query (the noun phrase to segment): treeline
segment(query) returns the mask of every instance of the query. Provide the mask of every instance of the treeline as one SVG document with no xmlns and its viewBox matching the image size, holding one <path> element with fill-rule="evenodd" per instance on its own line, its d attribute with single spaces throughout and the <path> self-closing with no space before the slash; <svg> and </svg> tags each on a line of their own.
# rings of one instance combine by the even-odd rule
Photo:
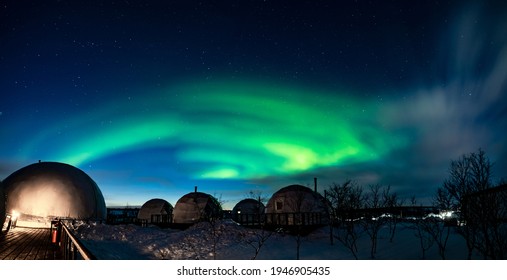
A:
<svg viewBox="0 0 507 280">
<path fill-rule="evenodd" d="M 422 258 L 425 258 L 426 251 L 434 245 L 438 247 L 439 254 L 442 259 L 446 259 L 446 248 L 450 233 L 453 229 L 465 239 L 468 251 L 468 259 L 472 258 L 474 251 L 485 259 L 505 259 L 507 255 L 507 187 L 503 180 L 495 185 L 492 181 L 492 164 L 483 150 L 464 155 L 459 159 L 451 161 L 448 177 L 438 189 L 434 195 L 431 207 L 421 207 L 416 217 L 412 216 L 409 224 L 418 239 L 422 254 Z M 409 202 L 401 199 L 390 187 L 376 184 L 363 187 L 350 179 L 341 184 L 332 184 L 326 191 L 326 197 L 328 202 L 331 219 L 330 227 L 331 243 L 336 240 L 348 249 L 357 260 L 358 256 L 357 240 L 366 234 L 370 241 L 370 256 L 373 260 L 376 256 L 379 233 L 382 228 L 389 228 L 389 241 L 393 242 L 398 224 L 402 219 L 407 222 L 407 213 L 403 214 L 403 209 L 417 209 L 417 202 L 414 196 Z"/>
</svg>

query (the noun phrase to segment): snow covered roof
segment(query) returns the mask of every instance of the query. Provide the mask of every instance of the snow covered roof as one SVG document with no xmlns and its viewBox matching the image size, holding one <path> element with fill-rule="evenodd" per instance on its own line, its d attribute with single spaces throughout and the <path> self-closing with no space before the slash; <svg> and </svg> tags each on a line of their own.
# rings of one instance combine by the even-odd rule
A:
<svg viewBox="0 0 507 280">
<path fill-rule="evenodd" d="M 138 219 L 149 220 L 150 220 L 152 215 L 171 215 L 173 210 L 173 206 L 168 202 L 164 199 L 154 198 L 144 203 L 139 211 L 138 215 Z"/>
<path fill-rule="evenodd" d="M 324 198 L 318 193 L 307 187 L 300 185 L 290 185 L 283 188 L 273 194 L 266 206 L 266 213 L 282 213 L 305 212 L 319 212 L 323 213 L 327 211 L 324 202 Z"/>
<path fill-rule="evenodd" d="M 185 195 L 178 200 L 174 208 L 173 215 L 173 223 L 181 223 L 188 224 L 195 223 L 203 219 L 212 218 L 218 217 L 221 213 L 221 208 L 220 204 L 217 199 L 210 195 L 205 193 L 199 192 L 192 192 Z"/>
<path fill-rule="evenodd" d="M 11 212 L 15 210 L 23 214 L 41 217 L 65 217 L 79 219 L 94 219 L 105 220 L 107 213 L 104 198 L 97 184 L 85 173 L 81 170 L 73 166 L 67 164 L 55 162 L 39 162 L 22 168 L 9 175 L 3 182 L 7 199 L 6 203 L 7 211 Z"/>
</svg>

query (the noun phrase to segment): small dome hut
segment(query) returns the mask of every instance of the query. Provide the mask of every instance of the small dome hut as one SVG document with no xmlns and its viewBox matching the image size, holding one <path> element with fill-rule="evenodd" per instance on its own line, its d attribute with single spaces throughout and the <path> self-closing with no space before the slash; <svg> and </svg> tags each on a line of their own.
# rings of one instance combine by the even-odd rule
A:
<svg viewBox="0 0 507 280">
<path fill-rule="evenodd" d="M 222 210 L 221 206 L 217 199 L 210 195 L 205 193 L 199 192 L 195 191 L 187 194 L 180 198 L 177 202 L 174 208 L 173 215 L 173 222 L 177 224 L 192 224 L 203 220 L 207 220 L 220 218 Z"/>
<path fill-rule="evenodd" d="M 143 204 L 138 213 L 137 218 L 144 224 L 153 224 L 168 223 L 172 222 L 172 217 L 173 207 L 170 203 L 163 199 L 156 198 L 150 200 Z"/>
<path fill-rule="evenodd" d="M 264 204 L 258 200 L 253 199 L 251 198 L 247 198 L 242 200 L 235 205 L 232 211 L 232 219 L 240 224 L 247 225 L 256 225 L 260 224 L 263 220 L 265 208 Z"/>
<path fill-rule="evenodd" d="M 317 192 L 307 187 L 300 185 L 291 185 L 281 189 L 273 194 L 266 206 L 266 213 L 267 223 L 279 225 L 316 225 L 328 223 L 328 214 L 324 197 Z"/>
</svg>

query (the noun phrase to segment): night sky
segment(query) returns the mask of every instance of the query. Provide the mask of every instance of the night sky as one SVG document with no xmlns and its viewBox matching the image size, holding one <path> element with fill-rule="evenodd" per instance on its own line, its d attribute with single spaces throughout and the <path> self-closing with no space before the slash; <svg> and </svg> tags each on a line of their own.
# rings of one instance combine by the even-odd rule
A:
<svg viewBox="0 0 507 280">
<path fill-rule="evenodd" d="M 505 144 L 507 121 L 507 6 L 504 1 L 129 1 L 0 1 L 0 180 L 22 167 L 40 160 L 65 162 L 82 169 L 96 181 L 103 193 L 108 206 L 141 205 L 152 197 L 164 198 L 174 205 L 179 198 L 199 185 L 199 190 L 220 197 L 230 209 L 251 190 L 269 195 L 288 184 L 313 185 L 313 178 L 317 176 L 321 191 L 332 183 L 353 179 L 364 185 L 375 183 L 389 185 L 403 197 L 415 197 L 426 203 L 447 176 L 450 161 L 481 148 L 494 164 L 494 181 L 507 177 L 507 148 Z"/>
</svg>

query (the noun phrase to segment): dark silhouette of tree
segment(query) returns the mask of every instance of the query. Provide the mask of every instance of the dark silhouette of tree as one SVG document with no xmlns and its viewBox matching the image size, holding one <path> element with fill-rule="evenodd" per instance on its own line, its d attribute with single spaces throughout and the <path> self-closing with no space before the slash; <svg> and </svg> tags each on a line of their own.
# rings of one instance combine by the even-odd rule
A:
<svg viewBox="0 0 507 280">
<path fill-rule="evenodd" d="M 415 231 L 415 235 L 418 239 L 422 254 L 421 258 L 424 259 L 426 258 L 426 253 L 429 248 L 431 248 L 435 240 L 428 230 L 432 225 L 434 221 L 430 219 L 426 219 L 425 217 L 418 217 L 413 220 L 413 223 L 408 227 Z M 417 206 L 417 202 L 414 196 L 411 199 L 411 206 Z"/>
<path fill-rule="evenodd" d="M 443 219 L 442 214 L 449 209 L 450 203 L 450 198 L 448 194 L 440 188 L 436 192 L 433 205 L 438 209 L 441 209 L 439 214 L 433 213 L 427 214 L 414 220 L 413 225 L 409 228 L 415 230 L 415 234 L 419 241 L 422 253 L 422 259 L 425 259 L 427 250 L 431 248 L 435 243 L 438 247 L 438 251 L 439 255 L 442 259 L 446 259 L 446 247 L 450 235 L 451 229 L 450 223 L 448 223 Z M 411 199 L 414 207 L 416 204 L 415 198 Z"/>
<path fill-rule="evenodd" d="M 474 213 L 468 215 L 469 220 L 474 220 L 477 229 L 476 233 L 477 235 L 476 250 L 486 259 L 505 259 L 507 251 L 507 226 L 506 221 L 507 215 L 506 211 L 507 203 L 507 186 L 498 186 L 487 190 L 474 193 L 466 199 L 467 210 Z"/>
<path fill-rule="evenodd" d="M 287 197 L 285 202 L 287 206 L 292 212 L 292 223 L 289 219 L 289 222 L 294 230 L 295 239 L 296 243 L 296 259 L 299 260 L 300 258 L 300 248 L 303 241 L 302 228 L 303 230 L 302 217 L 303 212 L 312 212 L 315 206 L 313 198 L 309 198 L 308 192 L 298 188 L 292 192 L 290 197 Z"/>
<path fill-rule="evenodd" d="M 400 199 L 396 193 L 390 193 L 388 188 L 388 192 L 384 191 L 383 193 L 384 199 L 389 215 L 388 219 L 389 233 L 389 243 L 393 243 L 400 217 L 399 218 L 399 213 L 398 209 L 403 205 L 403 200 Z"/>
<path fill-rule="evenodd" d="M 492 173 L 492 164 L 483 150 L 479 149 L 478 152 L 474 152 L 464 155 L 457 160 L 451 161 L 449 172 L 449 176 L 444 182 L 442 190 L 450 197 L 451 208 L 459 212 L 460 218 L 460 225 L 457 231 L 465 238 L 468 250 L 468 258 L 471 259 L 473 251 L 476 250 L 486 259 L 505 259 L 507 250 L 507 230 L 505 225 L 507 198 L 504 190 L 494 189 L 491 181 Z"/>
<path fill-rule="evenodd" d="M 222 210 L 222 206 L 224 202 L 219 195 L 219 200 L 215 196 L 210 196 L 206 198 L 194 197 L 194 206 L 200 215 L 200 220 L 205 226 L 205 230 L 207 233 L 207 237 L 212 245 L 212 249 L 213 259 L 216 260 L 217 258 L 217 253 L 218 245 L 220 240 L 223 236 L 225 231 L 225 227 L 221 220 Z M 205 199 L 205 203 L 197 201 L 200 199 Z"/>
<path fill-rule="evenodd" d="M 270 237 L 275 233 L 269 230 L 266 230 L 263 225 L 260 229 L 253 228 L 244 230 L 239 232 L 239 241 L 248 245 L 254 249 L 254 254 L 251 259 L 253 260 L 256 259 L 259 254 L 261 249 L 265 244 Z"/>
<path fill-rule="evenodd" d="M 249 198 L 257 200 L 262 203 L 265 204 L 268 202 L 269 198 L 268 196 L 264 194 L 261 190 L 250 190 L 246 196 L 246 198 Z"/>
<path fill-rule="evenodd" d="M 471 184 L 471 157 L 468 155 L 463 155 L 460 159 L 451 161 L 449 172 L 449 178 L 444 181 L 443 187 L 443 191 L 447 192 L 451 199 L 451 206 L 453 210 L 459 211 L 460 215 L 460 223 L 463 223 L 463 226 L 459 228 L 459 233 L 465 238 L 468 251 L 468 259 L 471 259 L 473 250 L 476 246 L 477 240 L 477 225 L 473 223 L 465 210 L 464 202 L 466 197 L 470 196 L 474 192 L 474 188 Z M 467 219 L 468 223 L 464 224 Z"/>
<path fill-rule="evenodd" d="M 380 229 L 389 222 L 390 218 L 386 210 L 389 209 L 389 205 L 396 196 L 393 196 L 390 190 L 390 186 L 384 187 L 379 184 L 369 185 L 369 191 L 365 197 L 365 219 L 362 220 L 362 225 L 366 233 L 369 237 L 371 246 L 370 249 L 370 256 L 373 260 L 376 255 L 378 240 L 378 236 Z"/>
<path fill-rule="evenodd" d="M 264 208 L 260 205 L 266 205 L 269 199 L 269 197 L 259 190 L 250 190 L 247 195 L 246 198 L 254 199 L 254 200 L 258 201 L 259 204 L 255 205 L 254 209 L 253 209 L 256 214 L 254 218 L 253 216 L 253 222 L 257 221 L 259 224 L 260 228 L 265 229 L 266 226 L 265 221 L 265 217 L 264 212 L 265 208 Z"/>
<path fill-rule="evenodd" d="M 211 227 L 209 227 L 213 243 L 213 256 L 216 261 L 217 254 L 217 246 L 220 240 L 223 236 L 225 231 L 225 227 L 221 219 L 222 213 L 222 207 L 225 202 L 220 194 L 217 200 L 216 196 L 212 196 L 210 199 L 214 200 L 215 206 L 217 204 L 219 213 L 212 211 L 206 211 L 206 213 L 210 213 L 211 217 L 208 217 L 207 220 Z"/>
<path fill-rule="evenodd" d="M 447 217 L 441 217 L 439 218 L 433 217 L 427 222 L 434 222 L 432 223 L 428 223 L 428 227 L 426 229 L 433 238 L 438 247 L 438 251 L 440 256 L 443 260 L 447 258 L 445 257 L 447 243 L 450 235 L 451 229 L 451 224 L 446 222 Z M 435 196 L 434 202 L 434 206 L 441 211 L 450 211 L 452 205 L 451 198 L 448 192 L 439 187 Z"/>
<path fill-rule="evenodd" d="M 249 229 L 239 232 L 239 241 L 245 243 L 254 249 L 254 254 L 251 259 L 253 260 L 256 259 L 261 249 L 267 241 L 274 233 L 273 231 L 267 230 L 263 211 L 258 205 L 254 210 L 257 215 L 258 215 L 257 220 L 259 223 L 259 228 Z M 247 196 L 247 198 L 255 199 L 260 203 L 265 204 L 268 200 L 267 196 L 263 195 L 262 191 L 250 191 Z"/>
<path fill-rule="evenodd" d="M 332 223 L 337 225 L 338 229 L 333 231 L 333 237 L 336 239 L 351 252 L 355 259 L 358 259 L 357 252 L 358 254 L 357 241 L 362 233 L 357 226 L 358 222 L 361 218 L 359 211 L 363 206 L 364 202 L 363 189 L 350 180 L 346 180 L 342 185 L 333 183 L 326 192 L 330 206 L 330 210 L 332 219 Z"/>
</svg>

